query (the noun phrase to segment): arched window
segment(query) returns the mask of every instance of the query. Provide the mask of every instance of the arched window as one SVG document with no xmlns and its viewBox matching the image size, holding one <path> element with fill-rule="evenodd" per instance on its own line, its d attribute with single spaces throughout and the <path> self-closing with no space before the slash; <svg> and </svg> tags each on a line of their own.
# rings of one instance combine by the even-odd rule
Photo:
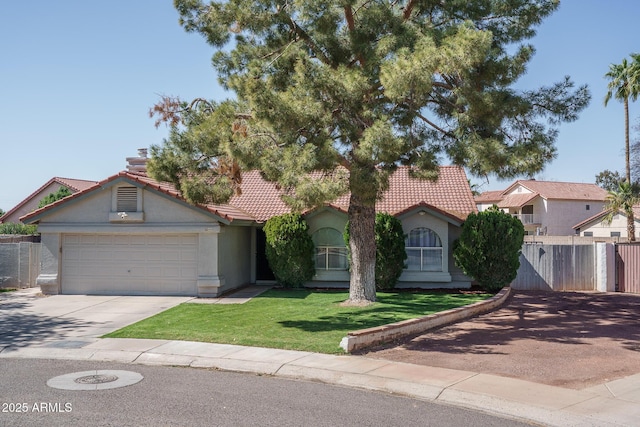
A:
<svg viewBox="0 0 640 427">
<path fill-rule="evenodd" d="M 407 255 L 407 269 L 414 271 L 442 271 L 442 259 L 443 255 L 442 244 L 439 236 L 433 230 L 422 227 L 411 230 L 406 240 L 405 244 Z"/>
<path fill-rule="evenodd" d="M 321 228 L 312 235 L 312 239 L 316 249 L 316 254 L 315 261 L 316 269 L 323 270 L 347 270 L 347 251 L 342 234 L 338 231 L 332 228 Z"/>
</svg>

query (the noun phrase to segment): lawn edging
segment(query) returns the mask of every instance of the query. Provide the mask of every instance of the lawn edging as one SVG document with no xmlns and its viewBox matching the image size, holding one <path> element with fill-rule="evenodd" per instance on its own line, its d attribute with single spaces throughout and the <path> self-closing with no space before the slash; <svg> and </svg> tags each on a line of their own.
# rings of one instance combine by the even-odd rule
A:
<svg viewBox="0 0 640 427">
<path fill-rule="evenodd" d="M 339 346 L 347 353 L 387 342 L 410 335 L 418 334 L 443 325 L 456 322 L 481 314 L 489 312 L 505 303 L 511 292 L 511 287 L 505 287 L 494 296 L 486 300 L 444 311 L 419 318 L 411 319 L 371 328 L 348 332 L 347 336 L 343 337 Z"/>
</svg>

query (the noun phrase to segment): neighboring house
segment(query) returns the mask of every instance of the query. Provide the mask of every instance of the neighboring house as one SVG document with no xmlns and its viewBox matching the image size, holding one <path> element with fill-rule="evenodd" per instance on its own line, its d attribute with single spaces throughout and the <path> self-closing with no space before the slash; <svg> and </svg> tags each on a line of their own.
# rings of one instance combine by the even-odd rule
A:
<svg viewBox="0 0 640 427">
<path fill-rule="evenodd" d="M 619 211 L 616 215 L 614 215 L 610 224 L 603 221 L 610 211 L 604 210 L 573 226 L 576 234 L 587 237 L 603 238 L 610 237 L 626 240 L 628 236 L 627 229 L 627 217 L 623 211 Z M 635 205 L 633 209 L 635 222 L 636 238 L 640 237 L 640 205 Z"/>
<path fill-rule="evenodd" d="M 40 201 L 45 197 L 52 193 L 56 193 L 61 187 L 65 187 L 69 189 L 72 194 L 86 189 L 95 185 L 97 181 L 91 181 L 58 177 L 54 177 L 34 192 L 13 208 L 0 217 L 0 223 L 19 223 L 22 216 L 37 209 Z"/>
<path fill-rule="evenodd" d="M 227 205 L 189 205 L 172 185 L 155 181 L 143 173 L 125 171 L 108 178 L 91 187 L 22 217 L 24 223 L 37 224 L 42 240 L 41 273 L 37 280 L 44 293 L 94 294 L 187 295 L 212 297 L 246 284 L 273 281 L 273 276 L 266 262 L 263 225 L 270 217 L 291 211 L 280 199 L 281 193 L 274 184 L 263 180 L 257 170 L 244 173 L 242 179 L 242 194 L 234 196 Z M 398 287 L 469 287 L 472 281 L 455 267 L 451 253 L 454 240 L 459 236 L 464 219 L 476 209 L 464 169 L 457 167 L 441 167 L 438 182 L 420 181 L 409 177 L 408 168 L 399 168 L 391 178 L 389 189 L 377 206 L 377 210 L 391 213 L 401 219 L 407 238 L 408 262 Z M 348 194 L 321 208 L 304 213 L 316 248 L 316 274 L 309 286 L 348 286 L 346 247 L 342 236 L 347 220 Z"/>
<path fill-rule="evenodd" d="M 503 191 L 490 191 L 483 193 L 475 198 L 475 202 L 479 211 L 483 211 L 495 204 L 502 210 L 519 218 L 525 227 L 525 233 L 529 235 L 545 235 L 558 236 L 575 234 L 574 225 L 602 211 L 605 204 L 607 191 L 593 184 L 528 180 L 518 180 Z"/>
</svg>

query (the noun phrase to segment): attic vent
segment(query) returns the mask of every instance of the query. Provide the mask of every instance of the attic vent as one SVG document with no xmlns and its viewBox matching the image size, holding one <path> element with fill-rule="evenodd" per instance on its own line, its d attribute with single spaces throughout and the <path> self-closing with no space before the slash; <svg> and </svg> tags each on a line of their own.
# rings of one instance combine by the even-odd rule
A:
<svg viewBox="0 0 640 427">
<path fill-rule="evenodd" d="M 138 192 L 136 187 L 117 187 L 117 212 L 136 212 L 138 204 L 137 201 L 137 194 Z"/>
</svg>

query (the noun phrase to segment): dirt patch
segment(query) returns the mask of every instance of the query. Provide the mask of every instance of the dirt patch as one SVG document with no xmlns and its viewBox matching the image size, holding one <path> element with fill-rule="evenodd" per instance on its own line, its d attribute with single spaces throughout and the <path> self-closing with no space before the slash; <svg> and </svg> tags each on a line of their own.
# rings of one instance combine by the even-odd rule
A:
<svg viewBox="0 0 640 427">
<path fill-rule="evenodd" d="M 493 312 L 415 337 L 360 352 L 367 357 L 492 374 L 574 389 L 580 389 L 640 372 L 640 295 L 611 293 L 541 292 L 525 292 L 517 291 L 503 307 Z"/>
</svg>

